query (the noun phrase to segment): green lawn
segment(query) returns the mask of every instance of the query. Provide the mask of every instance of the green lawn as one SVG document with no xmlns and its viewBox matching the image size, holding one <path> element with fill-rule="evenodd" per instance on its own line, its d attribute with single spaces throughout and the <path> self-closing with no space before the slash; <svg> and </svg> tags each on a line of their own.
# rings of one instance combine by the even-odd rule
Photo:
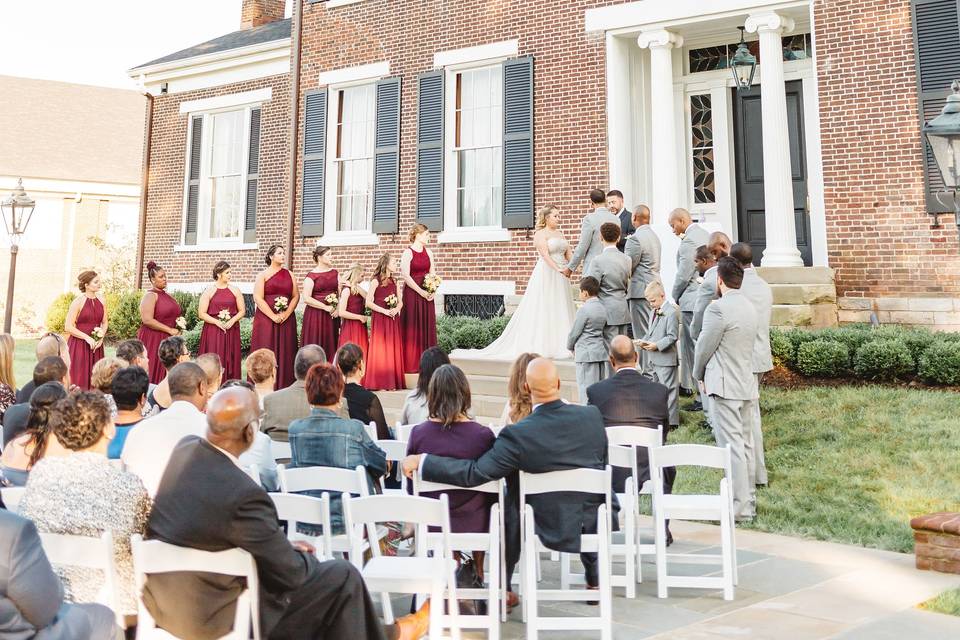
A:
<svg viewBox="0 0 960 640">
<path fill-rule="evenodd" d="M 14 373 L 18 387 L 21 387 L 32 378 L 33 369 L 36 364 L 36 356 L 35 352 L 37 340 L 33 339 L 17 339 L 15 350 Z M 114 355 L 115 351 L 115 347 L 107 345 L 106 350 L 106 354 L 110 356 Z"/>
<path fill-rule="evenodd" d="M 921 604 L 919 607 L 929 611 L 951 615 L 960 616 L 960 589 L 953 589 L 940 594 L 936 597 Z"/>
</svg>

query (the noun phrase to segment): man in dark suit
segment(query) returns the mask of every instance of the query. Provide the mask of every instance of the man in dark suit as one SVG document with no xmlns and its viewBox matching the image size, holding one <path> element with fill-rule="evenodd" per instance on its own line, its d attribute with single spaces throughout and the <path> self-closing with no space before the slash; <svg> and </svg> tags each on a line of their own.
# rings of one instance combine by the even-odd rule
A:
<svg viewBox="0 0 960 640">
<path fill-rule="evenodd" d="M 31 394 L 38 387 L 48 382 L 60 382 L 66 390 L 70 390 L 69 365 L 62 359 L 56 355 L 44 357 L 34 368 L 33 373 Z M 3 443 L 4 447 L 13 439 L 26 430 L 30 409 L 30 399 L 28 395 L 24 402 L 10 406 L 3 415 Z"/>
<path fill-rule="evenodd" d="M 37 363 L 51 356 L 57 356 L 64 362 L 69 370 L 71 362 L 68 345 L 62 336 L 53 332 L 48 332 L 38 340 L 35 350 Z M 28 404 L 33 391 L 37 385 L 31 380 L 26 383 L 22 388 L 17 391 L 16 398 L 16 402 L 20 404 Z M 65 385 L 69 390 L 69 384 Z"/>
<path fill-rule="evenodd" d="M 468 488 L 507 477 L 507 505 L 505 509 L 507 586 L 520 555 L 519 487 L 518 471 L 537 473 L 580 468 L 603 469 L 608 462 L 607 441 L 601 414 L 595 407 L 567 404 L 561 399 L 559 374 L 554 363 L 547 358 L 536 358 L 526 368 L 526 386 L 535 408 L 529 416 L 503 429 L 489 451 L 477 460 L 457 459 L 435 455 L 412 455 L 403 460 L 403 472 L 410 478 L 422 463 L 424 479 Z M 579 553 L 581 533 L 596 533 L 596 514 L 604 496 L 572 492 L 559 492 L 529 497 L 528 503 L 533 507 L 537 533 L 546 546 L 559 552 Z M 581 554 L 589 586 L 598 586 L 596 554 Z"/>
<path fill-rule="evenodd" d="M 609 359 L 615 374 L 587 388 L 587 404 L 597 407 L 603 416 L 604 426 L 634 426 L 653 429 L 663 425 L 662 439 L 665 445 L 670 424 L 669 415 L 669 391 L 666 386 L 645 377 L 638 370 L 638 356 L 632 341 L 625 336 L 618 336 L 611 342 Z M 648 456 L 646 448 L 637 448 L 638 472 L 637 487 L 650 479 Z M 629 469 L 613 468 L 613 489 L 618 492 L 624 491 L 625 480 L 630 474 Z M 664 469 L 664 488 L 666 493 L 672 493 L 676 472 L 673 467 Z M 668 541 L 672 540 L 668 530 Z"/>
<path fill-rule="evenodd" d="M 632 221 L 632 214 L 630 210 L 625 207 L 624 197 L 621 191 L 617 190 L 612 190 L 607 193 L 607 208 L 612 212 L 617 215 L 620 221 L 621 231 L 620 239 L 617 243 L 617 248 L 620 252 L 624 252 L 627 238 L 636 231 Z"/>
<path fill-rule="evenodd" d="M 257 395 L 241 386 L 220 391 L 207 403 L 207 439 L 189 436 L 178 443 L 164 473 L 147 526 L 147 538 L 211 552 L 240 547 L 253 555 L 258 571 L 261 634 L 265 638 L 418 638 L 426 631 L 428 608 L 401 619 L 385 633 L 360 575 L 352 565 L 343 561 L 318 562 L 309 543 L 290 543 L 278 522 L 278 516 L 270 497 L 240 467 L 238 457 L 252 445 L 259 416 Z M 144 602 L 159 626 L 180 637 L 218 638 L 230 630 L 235 613 L 235 602 L 242 587 L 241 578 L 208 574 L 176 572 L 148 576 L 144 589 Z"/>
</svg>

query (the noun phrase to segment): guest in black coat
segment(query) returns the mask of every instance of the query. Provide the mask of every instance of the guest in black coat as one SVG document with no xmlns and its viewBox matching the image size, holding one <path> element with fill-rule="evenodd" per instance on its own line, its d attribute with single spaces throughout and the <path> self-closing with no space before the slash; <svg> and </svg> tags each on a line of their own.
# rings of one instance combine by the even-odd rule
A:
<svg viewBox="0 0 960 640">
<path fill-rule="evenodd" d="M 594 407 L 566 404 L 560 397 L 560 379 L 554 362 L 544 357 L 530 361 L 526 371 L 527 383 L 535 408 L 529 416 L 503 429 L 489 451 L 476 460 L 465 460 L 429 454 L 408 456 L 403 462 L 403 472 L 411 478 L 419 465 L 423 465 L 422 477 L 428 481 L 446 483 L 468 488 L 507 477 L 507 504 L 505 509 L 507 586 L 520 555 L 519 487 L 518 471 L 537 473 L 580 468 L 603 469 L 608 462 L 607 439 L 600 412 Z M 533 507 L 538 535 L 548 548 L 569 553 L 579 552 L 581 533 L 596 533 L 597 508 L 603 503 L 603 496 L 572 491 L 530 497 L 528 503 Z M 581 554 L 589 585 L 597 586 L 596 554 Z"/>
<path fill-rule="evenodd" d="M 207 406 L 208 438 L 186 437 L 175 448 L 161 482 L 147 528 L 147 538 L 212 552 L 239 547 L 253 555 L 258 571 L 261 634 L 265 638 L 350 638 L 420 637 L 428 625 L 427 609 L 400 619 L 395 627 L 383 629 L 360 575 L 347 561 L 318 562 L 309 543 L 290 543 L 279 525 L 277 513 L 269 496 L 240 468 L 237 458 L 252 445 L 258 422 L 258 399 L 253 391 L 235 386 L 216 393 Z M 235 613 L 235 601 L 243 585 L 239 577 L 175 572 L 148 576 L 144 589 L 144 602 L 159 626 L 180 637 L 217 638 L 230 631 Z"/>
<path fill-rule="evenodd" d="M 68 345 L 66 341 L 60 334 L 52 332 L 48 332 L 38 340 L 35 351 L 37 363 L 51 356 L 57 356 L 64 362 L 68 370 L 71 364 Z M 19 404 L 28 404 L 33 391 L 38 385 L 31 380 L 18 390 L 16 394 L 16 402 Z M 65 385 L 65 388 L 69 389 L 69 385 Z"/>
</svg>

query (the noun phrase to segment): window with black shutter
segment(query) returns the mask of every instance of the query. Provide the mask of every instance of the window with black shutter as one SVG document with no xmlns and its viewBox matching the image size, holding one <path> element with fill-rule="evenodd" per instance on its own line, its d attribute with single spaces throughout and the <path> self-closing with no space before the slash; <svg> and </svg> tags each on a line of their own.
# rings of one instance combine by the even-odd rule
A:
<svg viewBox="0 0 960 640">
<path fill-rule="evenodd" d="M 305 96 L 304 147 L 302 182 L 301 217 L 300 232 L 302 236 L 318 236 L 323 234 L 326 149 L 327 103 L 327 89 L 310 92 Z"/>
</svg>

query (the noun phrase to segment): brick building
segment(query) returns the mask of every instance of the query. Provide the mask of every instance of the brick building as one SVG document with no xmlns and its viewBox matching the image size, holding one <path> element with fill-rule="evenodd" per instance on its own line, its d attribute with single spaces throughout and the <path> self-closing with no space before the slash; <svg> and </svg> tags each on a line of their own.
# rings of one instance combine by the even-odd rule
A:
<svg viewBox="0 0 960 640">
<path fill-rule="evenodd" d="M 165 265 L 175 287 L 200 290 L 217 258 L 236 264 L 235 277 L 248 291 L 268 245 L 291 247 L 295 274 L 308 271 L 310 250 L 318 243 L 334 247 L 339 267 L 358 259 L 370 268 L 381 252 L 405 247 L 406 232 L 416 219 L 430 225 L 446 299 L 459 304 L 522 292 L 536 258 L 530 242 L 536 209 L 549 203 L 560 206 L 564 233 L 575 242 L 590 188 L 619 188 L 629 205 L 648 203 L 664 246 L 664 280 L 671 281 L 676 241 L 665 224 L 668 212 L 683 205 L 707 225 L 753 244 L 784 306 L 806 304 L 801 314 L 781 319 L 820 322 L 840 321 L 906 322 L 960 328 L 960 244 L 952 214 L 952 203 L 938 193 L 939 173 L 925 154 L 919 127 L 941 109 L 951 79 L 960 76 L 957 0 L 639 0 L 293 0 L 292 18 L 284 18 L 283 0 L 243 0 L 241 30 L 131 70 L 153 97 L 147 141 L 150 145 L 142 257 Z M 758 64 L 750 90 L 737 91 L 729 66 L 743 27 Z"/>
</svg>

